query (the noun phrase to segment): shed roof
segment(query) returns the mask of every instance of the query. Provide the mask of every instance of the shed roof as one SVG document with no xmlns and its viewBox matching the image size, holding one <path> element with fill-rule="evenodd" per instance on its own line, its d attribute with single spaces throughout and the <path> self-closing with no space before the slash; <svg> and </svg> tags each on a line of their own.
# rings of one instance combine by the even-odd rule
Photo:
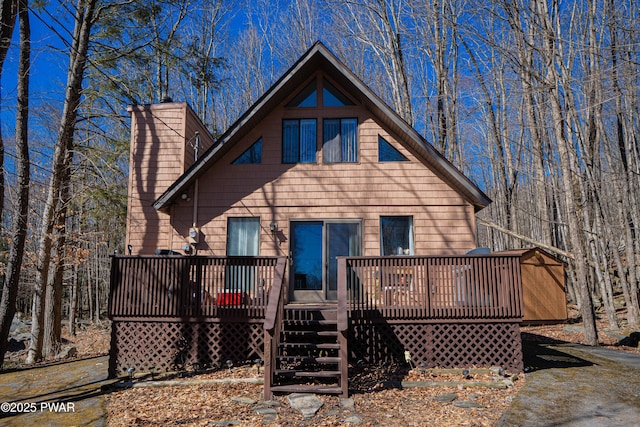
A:
<svg viewBox="0 0 640 427">
<path fill-rule="evenodd" d="M 322 43 L 318 41 L 267 91 L 219 138 L 215 144 L 206 152 L 153 203 L 153 207 L 158 210 L 166 208 L 200 176 L 220 158 L 238 141 L 262 120 L 313 73 L 319 69 L 324 71 L 375 115 L 379 121 L 400 137 L 400 142 L 407 145 L 422 154 L 431 169 L 456 190 L 479 211 L 492 201 L 482 191 L 440 153 L 353 73 Z"/>
<path fill-rule="evenodd" d="M 555 255 L 537 246 L 522 248 L 518 249 L 514 249 L 494 252 L 495 254 L 514 255 L 522 257 L 537 253 L 541 253 L 559 263 L 560 264 L 566 264 L 566 262 L 559 258 Z"/>
</svg>

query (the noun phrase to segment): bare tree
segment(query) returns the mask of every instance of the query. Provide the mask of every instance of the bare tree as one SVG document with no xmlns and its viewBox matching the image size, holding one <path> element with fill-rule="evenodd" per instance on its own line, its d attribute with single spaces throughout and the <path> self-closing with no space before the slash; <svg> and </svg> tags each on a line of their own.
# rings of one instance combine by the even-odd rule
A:
<svg viewBox="0 0 640 427">
<path fill-rule="evenodd" d="M 29 89 L 31 39 L 28 6 L 28 0 L 19 0 L 17 12 L 19 17 L 20 49 L 20 55 L 18 71 L 18 105 L 16 117 L 16 142 L 18 177 L 18 192 L 17 209 L 13 214 L 11 244 L 7 268 L 4 278 L 0 303 L 0 368 L 3 363 L 10 328 L 16 309 L 16 301 L 26 238 L 29 201 L 30 173 L 30 163 L 28 137 Z"/>
<path fill-rule="evenodd" d="M 579 204 L 574 191 L 577 184 L 578 175 L 574 149 L 569 140 L 575 130 L 566 125 L 563 97 L 560 86 L 563 82 L 562 76 L 558 70 L 562 65 L 562 56 L 558 44 L 561 39 L 555 32 L 560 30 L 557 26 L 557 22 L 553 22 L 552 16 L 558 17 L 558 10 L 548 11 L 546 2 L 539 0 L 534 0 L 534 6 L 535 17 L 539 23 L 540 36 L 542 40 L 543 54 L 547 61 L 547 66 L 545 80 L 553 125 L 553 129 L 557 144 L 559 161 L 563 171 L 561 181 L 565 204 L 567 208 L 577 210 L 578 216 L 572 213 L 567 215 L 567 229 L 571 244 L 571 251 L 574 255 L 575 280 L 578 286 L 581 311 L 585 329 L 585 340 L 591 345 L 598 345 L 598 339 L 593 306 L 589 281 L 587 258 L 585 251 L 585 242 L 579 219 L 581 215 Z"/>
<path fill-rule="evenodd" d="M 66 174 L 67 157 L 68 151 L 72 149 L 77 115 L 81 97 L 82 83 L 87 61 L 90 37 L 98 0 L 78 0 L 76 7 L 75 23 L 74 32 L 70 54 L 70 63 L 68 71 L 67 86 L 62 116 L 53 155 L 53 163 L 47 198 L 42 219 L 41 241 L 38 248 L 37 257 L 36 280 L 33 299 L 31 338 L 26 363 L 33 363 L 42 358 L 44 330 L 45 295 L 51 261 L 51 254 L 55 217 Z"/>
<path fill-rule="evenodd" d="M 403 21 L 407 13 L 404 2 L 395 0 L 377 0 L 375 1 L 361 1 L 339 2 L 335 4 L 335 19 L 345 37 L 353 38 L 357 41 L 361 49 L 366 49 L 377 62 L 378 66 L 385 72 L 386 80 L 380 86 L 389 85 L 390 89 L 391 105 L 408 123 L 413 124 L 413 116 L 407 69 L 405 62 L 405 48 L 403 37 L 406 33 Z"/>
</svg>

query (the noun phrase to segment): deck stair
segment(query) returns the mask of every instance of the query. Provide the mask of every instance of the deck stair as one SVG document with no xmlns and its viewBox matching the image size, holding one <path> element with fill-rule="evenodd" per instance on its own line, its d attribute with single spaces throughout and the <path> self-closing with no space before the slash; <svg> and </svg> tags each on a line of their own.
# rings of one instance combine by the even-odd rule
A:
<svg viewBox="0 0 640 427">
<path fill-rule="evenodd" d="M 337 312 L 336 304 L 317 306 L 286 306 L 276 357 L 276 363 L 271 390 L 276 393 L 289 393 L 300 392 L 322 394 L 337 394 L 346 396 L 347 392 L 346 340 L 343 333 L 338 331 Z"/>
</svg>

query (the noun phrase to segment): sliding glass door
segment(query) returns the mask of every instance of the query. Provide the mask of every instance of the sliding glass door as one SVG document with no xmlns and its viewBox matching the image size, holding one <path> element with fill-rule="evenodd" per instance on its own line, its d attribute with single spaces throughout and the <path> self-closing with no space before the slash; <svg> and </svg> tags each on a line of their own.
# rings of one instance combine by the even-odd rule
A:
<svg viewBox="0 0 640 427">
<path fill-rule="evenodd" d="M 290 253 L 292 265 L 290 270 L 291 290 L 290 300 L 298 302 L 319 302 L 337 299 L 337 256 L 356 256 L 360 254 L 361 242 L 361 220 L 319 220 L 317 221 L 291 221 L 291 240 Z"/>
</svg>

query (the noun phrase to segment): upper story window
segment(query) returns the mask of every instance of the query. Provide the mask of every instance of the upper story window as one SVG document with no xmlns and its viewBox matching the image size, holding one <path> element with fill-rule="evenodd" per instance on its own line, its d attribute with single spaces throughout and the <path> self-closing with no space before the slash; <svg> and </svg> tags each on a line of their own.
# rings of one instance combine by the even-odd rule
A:
<svg viewBox="0 0 640 427">
<path fill-rule="evenodd" d="M 387 141 L 379 135 L 378 138 L 378 162 L 389 162 L 408 161 L 407 157 L 401 153 Z"/>
<path fill-rule="evenodd" d="M 231 164 L 257 164 L 261 163 L 262 157 L 262 138 L 260 138 L 237 158 Z"/>
<path fill-rule="evenodd" d="M 337 88 L 324 78 L 322 81 L 322 103 L 324 107 L 338 107 L 355 105 L 352 101 Z M 291 100 L 286 106 L 289 108 L 308 108 L 317 107 L 318 105 L 317 80 L 315 78 Z"/>
<path fill-rule="evenodd" d="M 323 80 L 323 105 L 326 107 L 334 107 L 354 105 L 353 102 L 327 80 Z"/>
<path fill-rule="evenodd" d="M 316 136 L 316 119 L 284 119 L 283 126 L 282 163 L 316 163 L 316 151 L 317 147 Z"/>
<path fill-rule="evenodd" d="M 329 108 L 334 107 L 351 106 L 355 104 L 337 88 L 324 78 L 320 77 L 314 79 L 295 95 L 285 107 L 292 108 L 311 108 L 302 113 L 307 116 L 318 114 L 317 118 L 284 119 L 282 135 L 282 162 L 287 164 L 296 163 L 317 163 L 318 138 L 317 133 L 317 122 L 325 112 L 310 109 L 317 107 Z M 358 163 L 358 124 L 356 118 L 331 118 L 323 120 L 322 125 L 323 136 L 322 145 L 322 163 Z"/>
<path fill-rule="evenodd" d="M 295 96 L 287 105 L 287 107 L 317 107 L 317 98 L 316 81 L 315 79 Z"/>
<path fill-rule="evenodd" d="M 358 162 L 358 157 L 357 118 L 342 118 L 340 119 L 325 119 L 323 122 L 323 163 L 333 163 Z"/>
</svg>

